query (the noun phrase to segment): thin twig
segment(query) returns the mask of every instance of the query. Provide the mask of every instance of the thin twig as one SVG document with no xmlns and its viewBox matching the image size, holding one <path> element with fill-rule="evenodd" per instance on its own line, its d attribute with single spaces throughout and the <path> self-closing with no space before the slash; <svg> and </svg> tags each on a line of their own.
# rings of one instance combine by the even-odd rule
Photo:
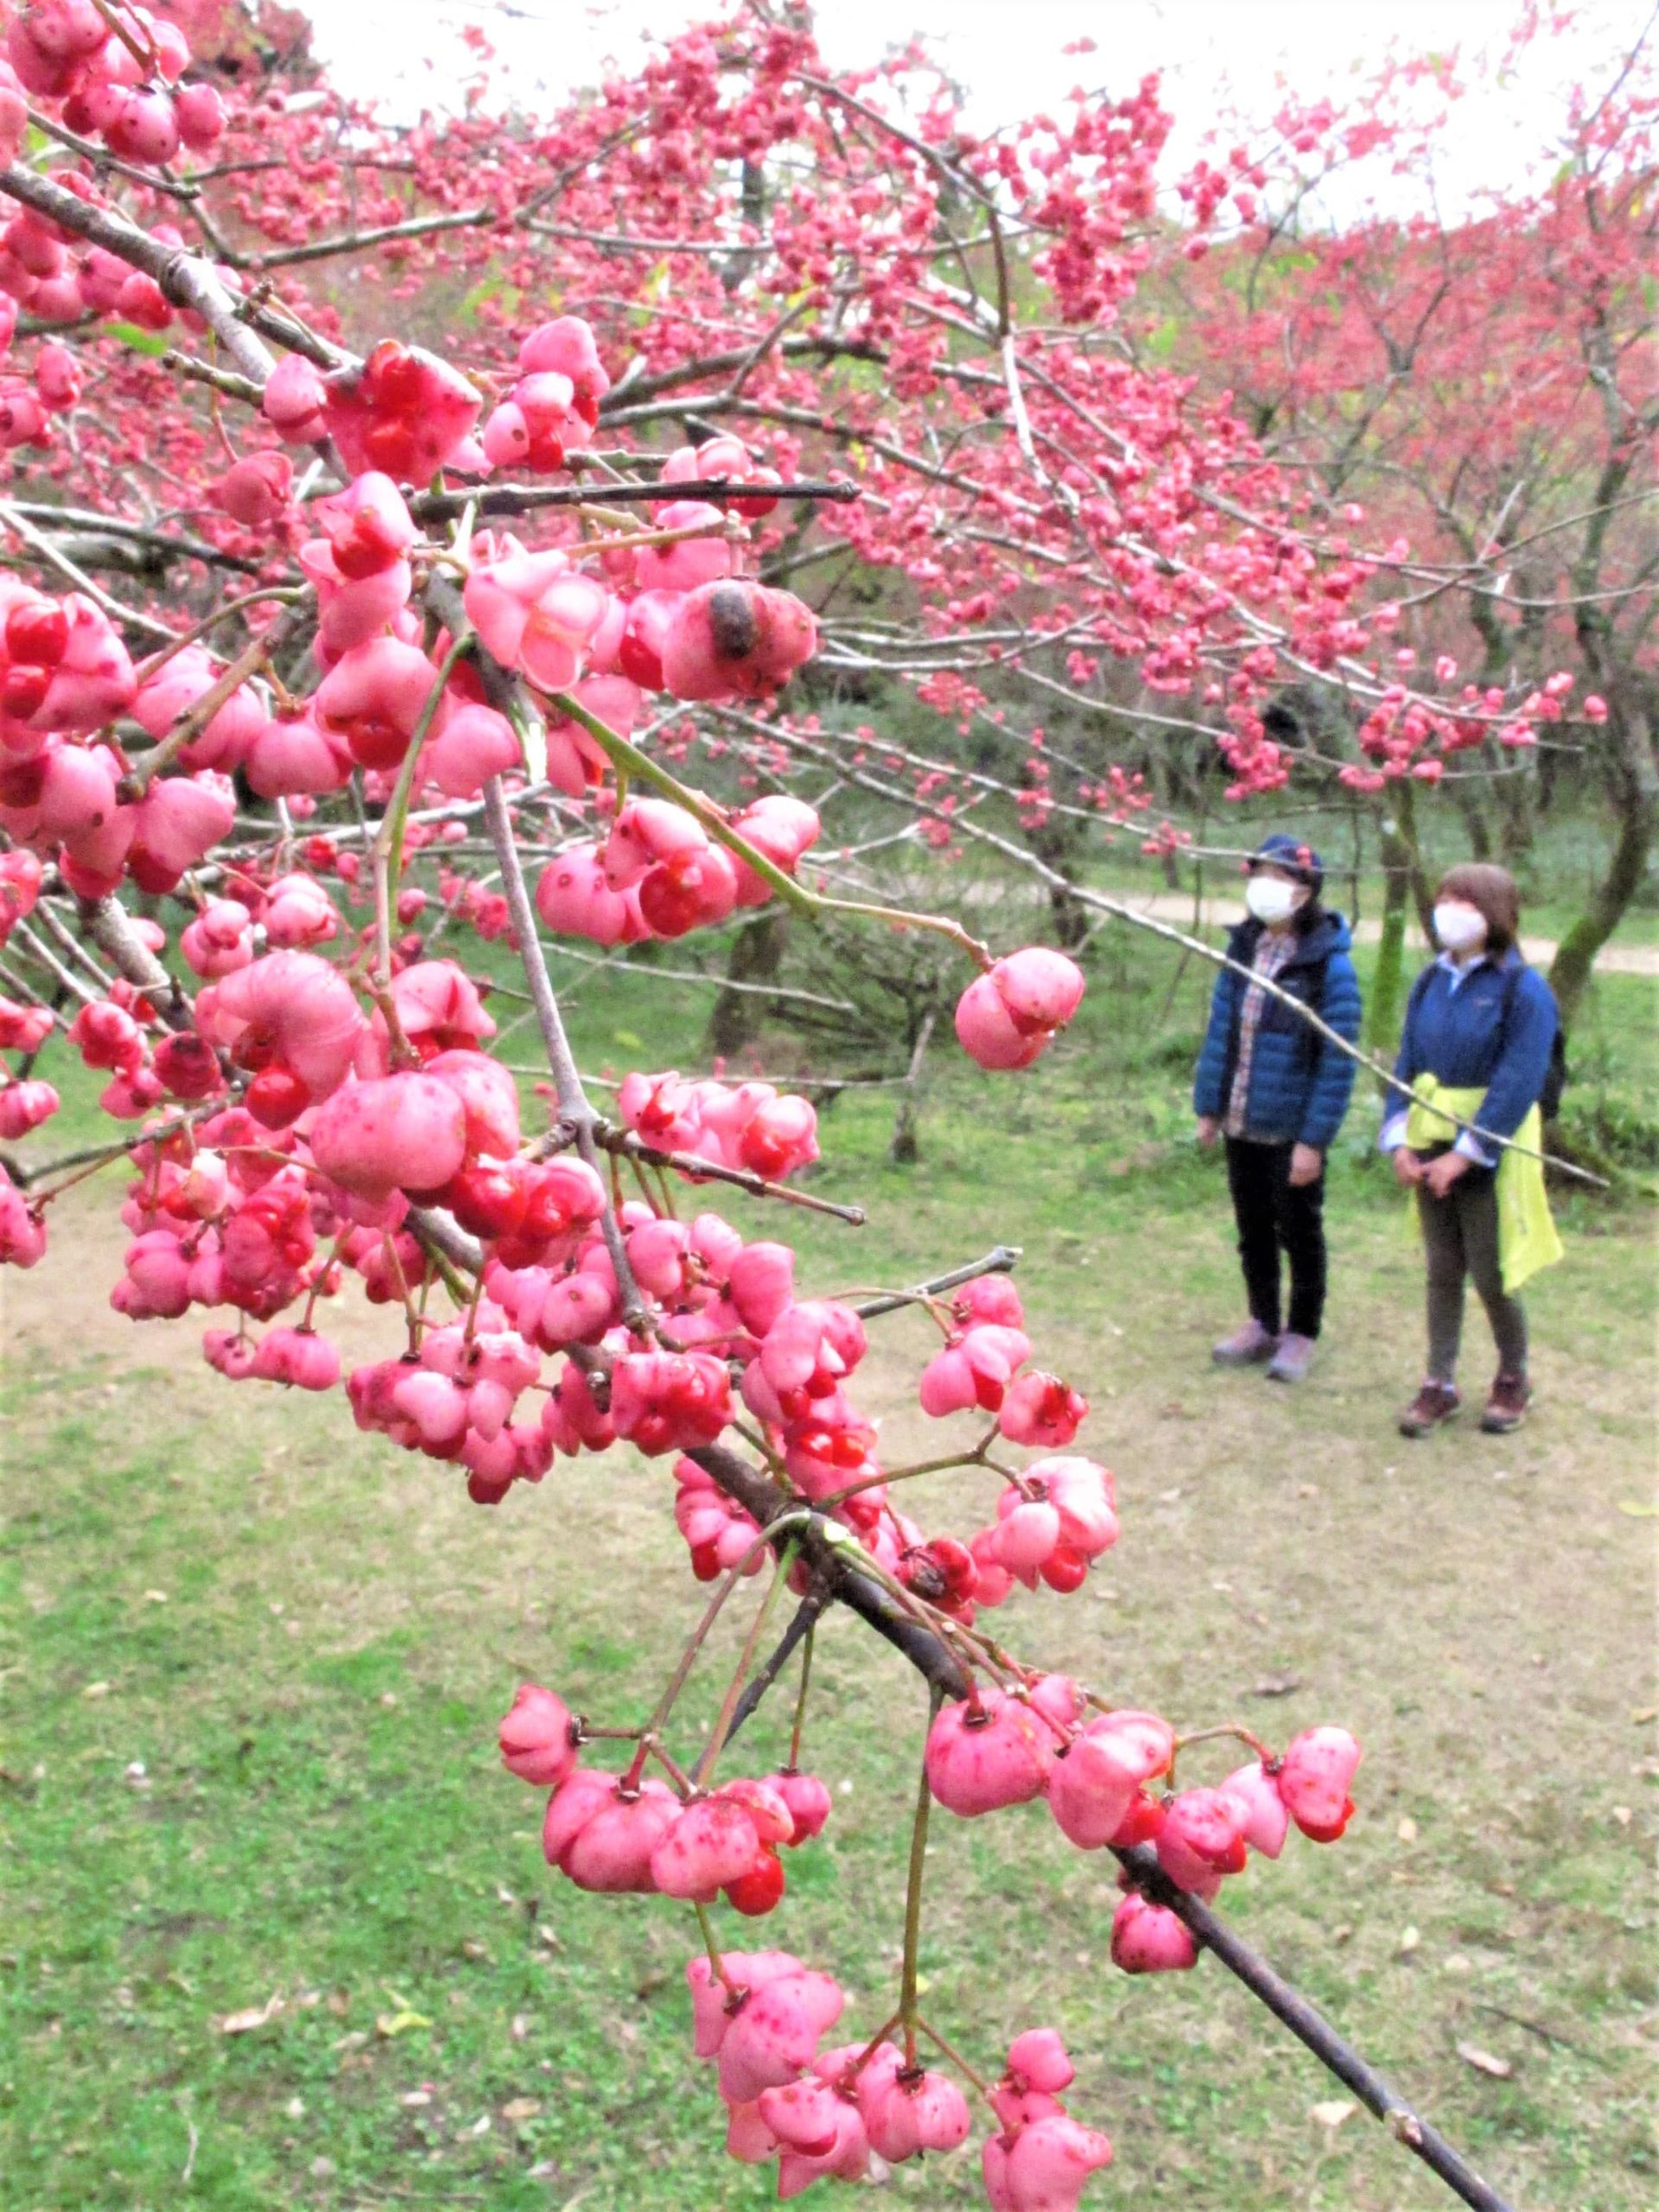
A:
<svg viewBox="0 0 1659 2212">
<path fill-rule="evenodd" d="M 990 1273 L 1013 1273 L 1022 1256 L 1022 1249 L 999 1244 L 979 1260 L 970 1262 L 901 1293 L 882 1294 L 857 1303 L 853 1309 L 864 1319 L 900 1310 L 919 1300 L 924 1300 Z"/>
</svg>

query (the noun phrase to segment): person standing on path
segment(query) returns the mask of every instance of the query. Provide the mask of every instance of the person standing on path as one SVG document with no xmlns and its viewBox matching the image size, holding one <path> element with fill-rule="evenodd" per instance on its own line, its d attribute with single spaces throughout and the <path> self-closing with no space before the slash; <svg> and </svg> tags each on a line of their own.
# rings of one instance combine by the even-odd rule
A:
<svg viewBox="0 0 1659 2212">
<path fill-rule="evenodd" d="M 1507 871 L 1488 863 L 1470 863 L 1450 869 L 1440 883 L 1433 915 L 1440 954 L 1416 979 L 1408 1001 L 1389 1110 L 1379 1139 L 1403 1187 L 1414 1192 L 1427 1257 L 1427 1361 L 1426 1378 L 1397 1425 L 1410 1438 L 1427 1435 L 1456 1414 L 1461 1402 L 1455 1382 L 1467 1279 L 1472 1279 L 1493 1332 L 1499 1365 L 1479 1426 L 1500 1434 L 1519 1427 L 1530 1403 L 1526 1316 L 1515 1293 L 1531 1274 L 1562 1255 L 1545 1194 L 1541 1160 L 1542 1096 L 1551 1078 L 1560 1016 L 1549 985 L 1519 953 L 1519 892 Z M 1437 1106 L 1496 1138 L 1515 1138 L 1528 1152 L 1513 1151 L 1446 1120 Z"/>
<path fill-rule="evenodd" d="M 1264 984 L 1308 1007 L 1339 1036 L 1353 1042 L 1360 1033 L 1361 1001 L 1346 920 L 1320 905 L 1324 867 L 1318 853 L 1293 836 L 1277 832 L 1265 839 L 1248 865 L 1247 919 L 1234 930 L 1227 950 L 1237 967 L 1224 969 L 1217 977 L 1193 1087 L 1198 1141 L 1207 1147 L 1224 1137 L 1249 1319 L 1212 1348 L 1215 1362 L 1229 1368 L 1265 1363 L 1269 1379 L 1294 1384 L 1307 1375 L 1321 1327 L 1328 1273 L 1323 1213 L 1325 1160 L 1349 1108 L 1355 1062 Z M 1289 1263 L 1290 1291 L 1287 1316 L 1281 1304 L 1281 1252 Z"/>
</svg>

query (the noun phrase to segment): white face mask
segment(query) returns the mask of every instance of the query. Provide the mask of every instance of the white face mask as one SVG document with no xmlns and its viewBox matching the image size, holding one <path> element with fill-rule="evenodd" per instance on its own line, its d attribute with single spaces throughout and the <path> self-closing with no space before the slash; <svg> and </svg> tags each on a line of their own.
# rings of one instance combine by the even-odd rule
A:
<svg viewBox="0 0 1659 2212">
<path fill-rule="evenodd" d="M 1435 935 L 1441 946 L 1453 956 L 1471 951 L 1483 944 L 1487 937 L 1487 922 L 1478 910 L 1463 902 L 1437 902 L 1433 913 Z"/>
<path fill-rule="evenodd" d="M 1266 925 L 1272 925 L 1287 922 L 1306 897 L 1302 888 L 1278 877 L 1252 874 L 1245 886 L 1245 901 L 1250 912 Z"/>
</svg>

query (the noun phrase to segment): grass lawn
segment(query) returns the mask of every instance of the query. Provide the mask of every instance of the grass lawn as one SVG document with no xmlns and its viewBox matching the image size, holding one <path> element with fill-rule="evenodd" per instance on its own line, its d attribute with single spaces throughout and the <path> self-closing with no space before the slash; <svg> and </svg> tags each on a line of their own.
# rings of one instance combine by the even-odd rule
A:
<svg viewBox="0 0 1659 2212">
<path fill-rule="evenodd" d="M 544 1680 L 601 1720 L 641 1719 L 699 1605 L 666 1508 L 667 1473 L 625 1454 L 559 1469 L 493 1512 L 469 1506 L 453 1472 L 356 1434 L 341 1405 L 223 1384 L 200 1363 L 192 1325 L 130 1327 L 103 1305 L 124 1237 L 93 1186 L 62 1205 L 48 1261 L 5 1297 L 4 1588 L 0 1599 L 0 2203 L 18 2212 L 474 2204 L 626 2212 L 765 2202 L 767 2176 L 724 2161 L 713 2082 L 690 2058 L 683 1967 L 696 1940 L 684 1907 L 583 1897 L 550 1876 L 537 1848 L 540 1797 L 499 1770 L 493 1726 L 521 1678 Z M 1517 1437 L 1402 1441 L 1389 1419 L 1419 1371 L 1419 1278 L 1391 1186 L 1365 1155 L 1366 1113 L 1333 1168 L 1334 1299 L 1325 1357 L 1299 1394 L 1211 1370 L 1206 1344 L 1238 1305 L 1220 1169 L 1186 1144 L 1182 1063 L 1202 994 L 1181 983 L 1160 1045 L 1168 969 L 1092 993 L 1090 1019 L 1033 1078 L 998 1083 L 940 1059 L 914 1168 L 887 1165 L 892 1093 L 846 1093 L 825 1116 L 823 1193 L 868 1205 L 869 1228 L 797 1223 L 813 1289 L 899 1282 L 1011 1240 L 1039 1351 L 1094 1402 L 1082 1441 L 1118 1471 L 1123 1541 L 1075 1598 L 1019 1599 L 999 1619 L 1014 1647 L 1189 1725 L 1237 1716 L 1277 1740 L 1325 1718 L 1351 1724 L 1366 1745 L 1358 1817 L 1339 1847 L 1298 1846 L 1227 1888 L 1224 1909 L 1528 2212 L 1649 2212 L 1659 2196 L 1651 2109 L 1655 1967 L 1651 1802 L 1659 1759 L 1651 1656 L 1652 1214 L 1641 1202 L 1567 1204 L 1568 1262 L 1535 1286 L 1538 1414 Z M 1110 1878 L 1031 1808 L 969 1826 L 936 1816 L 924 1957 L 927 2009 L 989 2071 L 1018 2027 L 1057 2023 L 1079 2060 L 1074 2110 L 1115 2137 L 1118 2161 L 1085 2200 L 1224 2212 L 1411 2212 L 1452 2200 L 1218 1970 L 1130 1982 L 1106 1962 Z M 855 1998 L 844 2032 L 873 2030 L 891 2007 L 921 1701 L 916 1680 L 851 1622 L 823 1630 L 806 1757 L 836 1791 L 826 1836 L 792 1859 L 790 1897 L 761 1937 L 835 1967 Z M 703 1003 L 612 978 L 582 993 L 583 1063 L 628 1062 L 636 1034 L 670 1035 L 690 1067 Z M 899 1459 L 939 1433 L 913 1410 L 918 1325 L 884 1322 L 860 1389 Z M 982 2202 L 973 2151 L 894 2174 L 894 2196 L 931 2209 Z M 1652 985 L 1613 978 L 1620 1079 L 1649 1074 Z M 396 1342 L 387 1314 L 345 1306 L 324 1323 L 355 1358 Z M 951 1500 L 950 1476 L 914 1486 L 923 1522 L 967 1530 L 992 1495 Z M 684 1708 L 688 1744 L 718 1703 L 743 1605 Z M 754 1722 L 742 1765 L 779 1756 L 788 1698 Z M 1471 1314 L 1467 1380 L 1484 1385 L 1490 1347 Z M 227 2035 L 224 2016 L 270 2006 L 264 2025 Z"/>
</svg>

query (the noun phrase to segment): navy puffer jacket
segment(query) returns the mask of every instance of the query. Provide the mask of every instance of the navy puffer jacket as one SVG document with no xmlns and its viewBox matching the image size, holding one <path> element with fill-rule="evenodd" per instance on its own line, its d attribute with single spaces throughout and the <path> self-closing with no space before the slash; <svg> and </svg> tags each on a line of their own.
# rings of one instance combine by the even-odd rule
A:
<svg viewBox="0 0 1659 2212">
<path fill-rule="evenodd" d="M 1245 1116 L 1248 1135 L 1261 1141 L 1304 1143 L 1322 1152 L 1330 1149 L 1346 1113 L 1354 1083 L 1355 1062 L 1282 1003 L 1269 995 L 1256 1033 Z M 1273 979 L 1283 990 L 1314 1007 L 1331 1027 L 1351 1042 L 1358 1039 L 1362 1008 L 1349 928 L 1342 915 L 1326 912 L 1300 936 L 1289 960 Z M 1218 974 L 1195 1079 L 1193 1105 L 1197 1115 L 1223 1119 L 1227 1112 L 1238 1054 L 1240 1015 L 1247 980 L 1230 968 Z M 1234 929 L 1227 950 L 1231 959 L 1249 967 L 1264 925 L 1252 917 Z"/>
</svg>

